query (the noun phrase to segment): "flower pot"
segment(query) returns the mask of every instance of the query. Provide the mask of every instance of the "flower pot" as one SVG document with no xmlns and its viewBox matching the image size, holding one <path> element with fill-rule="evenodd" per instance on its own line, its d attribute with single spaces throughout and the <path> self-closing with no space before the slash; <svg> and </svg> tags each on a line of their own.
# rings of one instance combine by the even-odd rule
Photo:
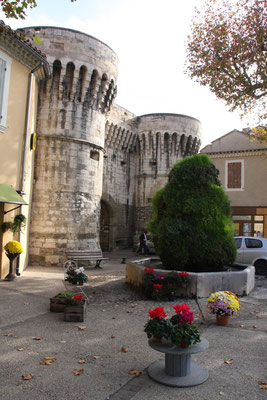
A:
<svg viewBox="0 0 267 400">
<path fill-rule="evenodd" d="M 182 281 L 181 286 L 182 288 L 186 288 L 187 287 L 187 283 L 183 282 Z"/>
<path fill-rule="evenodd" d="M 222 315 L 217 315 L 216 313 L 216 323 L 217 325 L 226 326 L 229 324 L 230 319 L 230 315 L 226 314 Z"/>
<path fill-rule="evenodd" d="M 188 348 L 189 346 L 185 341 L 183 337 L 180 343 L 180 347 L 183 348 Z"/>
<path fill-rule="evenodd" d="M 77 282 L 78 287 L 79 286 L 82 286 L 84 283 L 82 280 L 81 282 Z"/>
<path fill-rule="evenodd" d="M 162 338 L 158 337 L 157 336 L 153 334 L 152 337 L 154 342 L 158 343 L 162 342 Z"/>
</svg>

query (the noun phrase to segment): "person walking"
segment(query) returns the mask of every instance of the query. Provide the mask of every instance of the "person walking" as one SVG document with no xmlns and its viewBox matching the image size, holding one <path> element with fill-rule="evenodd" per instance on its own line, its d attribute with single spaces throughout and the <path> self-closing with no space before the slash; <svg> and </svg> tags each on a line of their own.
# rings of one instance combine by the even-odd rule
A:
<svg viewBox="0 0 267 400">
<path fill-rule="evenodd" d="M 146 243 L 147 243 L 148 238 L 147 236 L 147 232 L 145 229 L 141 235 L 140 234 L 139 240 L 140 242 L 139 247 L 137 252 L 138 254 L 142 254 L 142 249 L 144 249 L 144 255 L 150 254 L 149 253 L 149 251 Z"/>
</svg>

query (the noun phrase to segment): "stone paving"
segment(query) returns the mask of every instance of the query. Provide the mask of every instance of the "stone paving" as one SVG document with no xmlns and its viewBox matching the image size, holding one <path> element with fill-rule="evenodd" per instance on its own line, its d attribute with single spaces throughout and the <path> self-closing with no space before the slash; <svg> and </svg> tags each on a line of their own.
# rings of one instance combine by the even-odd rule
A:
<svg viewBox="0 0 267 400">
<path fill-rule="evenodd" d="M 195 360 L 206 368 L 209 373 L 208 381 L 199 386 L 184 389 L 172 388 L 155 383 L 147 376 L 147 366 L 163 356 L 149 348 L 143 329 L 150 308 L 161 304 L 169 314 L 173 305 L 185 300 L 161 303 L 145 300 L 124 285 L 124 273 L 125 265 L 121 264 L 121 252 L 110 254 L 110 260 L 102 270 L 89 269 L 90 284 L 85 289 L 90 300 L 84 323 L 64 323 L 62 314 L 49 312 L 49 298 L 64 290 L 62 269 L 51 269 L 29 268 L 14 282 L 0 282 L 0 333 L 1 361 L 0 380 L 1 398 L 8 400 L 62 399 L 71 400 L 176 400 L 178 396 L 184 399 L 216 400 L 226 398 L 231 400 L 242 399 L 266 399 L 267 390 L 260 388 L 259 382 L 267 382 L 266 342 L 267 338 L 267 280 L 264 276 L 257 279 L 257 287 L 250 296 L 241 299 L 241 310 L 237 318 L 232 318 L 229 327 L 218 327 L 214 322 L 214 316 L 208 315 L 206 307 L 206 299 L 187 301 L 196 315 L 196 322 L 200 327 L 203 335 L 210 343 L 209 349 L 195 356 Z M 39 364 L 44 357 L 56 357 L 55 362 L 48 366 Z M 143 372 L 139 377 L 132 376 L 128 372 L 133 368 Z M 35 376 L 30 380 L 23 380 L 22 375 L 31 373 Z M 74 369 L 84 371 L 78 376 L 73 373 Z M 125 256 L 134 258 L 134 254 L 128 252 Z M 122 352 L 123 346 L 128 351 Z M 80 331 L 79 326 L 86 327 Z"/>
</svg>

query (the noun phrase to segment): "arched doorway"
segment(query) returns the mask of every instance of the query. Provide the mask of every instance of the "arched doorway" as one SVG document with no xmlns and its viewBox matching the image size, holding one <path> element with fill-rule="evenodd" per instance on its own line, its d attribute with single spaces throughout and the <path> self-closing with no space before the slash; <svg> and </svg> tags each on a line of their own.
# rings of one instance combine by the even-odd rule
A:
<svg viewBox="0 0 267 400">
<path fill-rule="evenodd" d="M 109 246 L 110 238 L 110 214 L 109 209 L 106 203 L 107 202 L 101 201 L 101 205 L 100 224 L 100 244 L 102 251 L 109 251 L 110 249 L 110 244 Z"/>
</svg>

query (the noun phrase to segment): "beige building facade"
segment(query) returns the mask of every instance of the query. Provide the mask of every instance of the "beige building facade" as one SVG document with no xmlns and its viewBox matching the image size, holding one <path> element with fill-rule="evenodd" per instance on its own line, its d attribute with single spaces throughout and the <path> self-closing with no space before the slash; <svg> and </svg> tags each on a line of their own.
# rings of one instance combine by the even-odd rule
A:
<svg viewBox="0 0 267 400">
<path fill-rule="evenodd" d="M 267 150 L 266 143 L 260 143 L 256 141 L 252 141 L 248 131 L 242 131 L 234 130 L 214 141 L 209 145 L 203 148 L 200 152 L 207 154 L 211 159 L 220 173 L 219 178 L 226 193 L 231 201 L 232 211 L 232 216 L 236 235 L 267 237 Z"/>
<path fill-rule="evenodd" d="M 38 85 L 39 81 L 49 76 L 49 67 L 44 55 L 22 40 L 19 35 L 1 22 L 0 45 L 0 106 L 1 110 L 0 137 L 0 226 L 5 222 L 12 222 L 18 213 L 22 214 L 30 221 L 34 158 L 34 152 L 32 148 L 33 140 L 33 134 L 36 128 L 38 92 Z M 20 241 L 24 250 L 19 259 L 20 267 L 22 271 L 28 263 L 29 254 L 28 250 L 29 232 L 29 223 L 27 223 L 24 230 L 14 235 L 9 231 L 4 233 L 0 229 L 0 246 L 1 250 L 0 261 L 0 278 L 4 278 L 7 274 L 9 269 L 9 261 L 5 254 L 3 247 L 8 241 L 14 239 Z M 21 194 L 16 198 L 17 192 Z"/>
</svg>

